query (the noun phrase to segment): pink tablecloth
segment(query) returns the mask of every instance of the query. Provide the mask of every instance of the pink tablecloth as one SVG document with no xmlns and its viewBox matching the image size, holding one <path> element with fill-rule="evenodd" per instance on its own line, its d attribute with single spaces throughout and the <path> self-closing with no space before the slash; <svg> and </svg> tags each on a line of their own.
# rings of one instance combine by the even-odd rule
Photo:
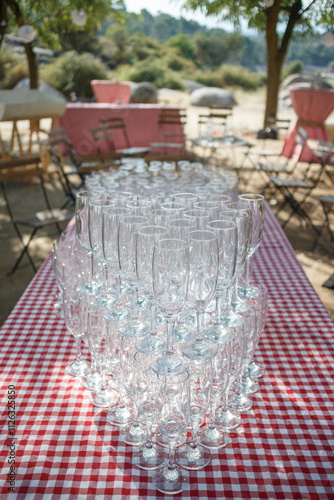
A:
<svg viewBox="0 0 334 500">
<path fill-rule="evenodd" d="M 122 105 L 102 103 L 68 103 L 65 114 L 59 119 L 58 123 L 59 127 L 63 127 L 67 135 L 72 142 L 77 153 L 83 156 L 98 153 L 97 149 L 92 137 L 91 129 L 99 126 L 99 122 L 100 118 L 121 117 L 124 119 L 131 147 L 148 147 L 151 142 L 159 142 L 163 139 L 162 132 L 158 124 L 159 115 L 165 106 L 158 104 L 132 104 Z M 115 130 L 112 135 L 117 150 L 127 147 L 121 130 Z M 181 133 L 183 126 L 171 125 L 169 131 Z M 108 152 L 108 145 L 106 141 L 101 143 L 101 148 L 102 152 Z"/>
<path fill-rule="evenodd" d="M 106 80 L 91 80 L 91 86 L 98 103 L 113 103 L 126 104 L 129 102 L 131 94 L 131 89 L 130 85 L 122 83 L 114 82 Z"/>
<path fill-rule="evenodd" d="M 257 359 L 266 365 L 267 373 L 260 383 L 260 391 L 255 395 L 252 409 L 242 416 L 242 426 L 231 433 L 231 443 L 224 449 L 212 452 L 212 462 L 203 470 L 190 472 L 190 488 L 174 498 L 190 499 L 279 500 L 334 500 L 334 364 L 333 323 L 299 264 L 283 232 L 267 205 L 263 241 L 256 254 L 254 276 L 256 282 L 265 284 L 269 290 L 269 308 L 267 324 L 257 352 Z M 137 469 L 132 463 L 133 448 L 120 441 L 118 428 L 106 424 L 106 410 L 99 410 L 90 404 L 88 392 L 82 388 L 79 381 L 66 375 L 64 367 L 75 354 L 74 341 L 52 307 L 56 285 L 49 258 L 30 285 L 0 331 L 0 383 L 2 402 L 0 413 L 2 442 L 0 468 L 1 473 L 0 498 L 7 498 L 11 465 L 15 468 L 13 476 L 15 495 L 8 495 L 19 499 L 138 499 L 153 500 L 167 498 L 152 487 L 152 472 Z M 13 435 L 9 423 L 8 389 L 15 386 L 15 423 Z M 8 463 L 13 453 L 16 464 Z"/>
<path fill-rule="evenodd" d="M 293 107 L 296 113 L 298 119 L 294 127 L 287 135 L 282 151 L 282 155 L 290 158 L 293 154 L 296 142 L 295 137 L 300 125 L 305 129 L 310 139 L 315 139 L 323 141 L 328 141 L 328 135 L 325 126 L 325 121 L 334 109 L 334 89 L 323 90 L 319 89 L 302 88 L 292 87 L 290 93 Z M 300 161 L 310 162 L 313 159 L 311 149 L 306 145 L 300 157 Z"/>
</svg>

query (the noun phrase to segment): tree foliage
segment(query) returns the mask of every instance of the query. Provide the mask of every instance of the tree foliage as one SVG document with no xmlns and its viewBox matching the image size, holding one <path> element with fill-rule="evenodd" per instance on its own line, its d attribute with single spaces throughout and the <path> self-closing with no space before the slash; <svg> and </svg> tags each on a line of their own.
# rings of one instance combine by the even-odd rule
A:
<svg viewBox="0 0 334 500">
<path fill-rule="evenodd" d="M 294 37 L 315 32 L 320 25 L 324 29 L 333 30 L 334 24 L 334 17 L 333 0 L 274 0 L 272 7 L 266 8 L 262 0 L 240 0 L 232 2 L 228 0 L 185 0 L 184 7 L 194 10 L 200 10 L 209 16 L 217 16 L 223 20 L 233 21 L 236 27 L 240 26 L 240 19 L 247 20 L 249 27 L 265 32 L 267 52 L 267 95 L 264 125 L 276 119 L 279 86 L 283 65 L 289 45 Z"/>
</svg>

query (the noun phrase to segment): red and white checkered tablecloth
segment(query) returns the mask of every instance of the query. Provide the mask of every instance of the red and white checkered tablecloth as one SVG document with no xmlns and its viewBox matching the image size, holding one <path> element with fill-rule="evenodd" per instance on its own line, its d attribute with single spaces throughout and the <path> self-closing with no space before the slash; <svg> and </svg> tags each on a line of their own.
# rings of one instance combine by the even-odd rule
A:
<svg viewBox="0 0 334 500">
<path fill-rule="evenodd" d="M 256 256 L 255 281 L 265 283 L 270 292 L 268 322 L 258 348 L 257 359 L 268 367 L 266 375 L 260 382 L 260 391 L 255 395 L 252 409 L 243 415 L 242 426 L 231 433 L 231 445 L 213 454 L 211 464 L 199 472 L 190 472 L 190 488 L 175 498 L 258 499 L 334 499 L 334 341 L 333 323 L 305 275 L 280 227 L 267 206 L 264 237 Z M 131 464 L 132 447 L 119 442 L 117 429 L 106 424 L 106 410 L 96 410 L 89 402 L 88 395 L 78 381 L 64 374 L 64 366 L 75 354 L 74 342 L 53 309 L 55 285 L 50 258 L 44 264 L 1 329 L 0 372 L 1 398 L 1 453 L 0 498 L 7 498 L 11 468 L 10 459 L 15 452 L 15 490 L 17 498 L 42 499 L 154 499 L 166 496 L 153 489 L 151 482 L 152 472 L 142 471 Z M 11 437 L 8 427 L 8 407 L 7 388 L 15 385 L 15 435 Z"/>
</svg>

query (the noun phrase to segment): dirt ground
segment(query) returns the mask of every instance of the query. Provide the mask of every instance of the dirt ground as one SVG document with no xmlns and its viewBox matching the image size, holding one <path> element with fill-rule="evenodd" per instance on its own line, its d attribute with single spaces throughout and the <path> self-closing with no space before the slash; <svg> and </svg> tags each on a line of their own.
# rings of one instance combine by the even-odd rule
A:
<svg viewBox="0 0 334 500">
<path fill-rule="evenodd" d="M 320 244 L 315 245 L 317 240 L 316 234 L 294 217 L 286 227 L 285 232 L 305 272 L 332 318 L 334 319 L 334 290 L 323 286 L 324 282 L 334 273 L 334 247 L 325 235 L 322 238 L 325 248 Z M 19 269 L 11 276 L 7 276 L 21 250 L 21 245 L 9 219 L 2 196 L 0 196 L 0 246 L 1 250 L 0 269 L 0 324 L 2 324 L 34 276 L 33 271 L 25 256 Z M 284 138 L 283 132 L 277 141 L 257 141 L 254 132 L 262 127 L 264 104 L 264 92 L 252 93 L 237 92 L 235 96 L 238 104 L 234 109 L 228 128 L 231 133 L 243 135 L 247 140 L 256 143 L 256 149 L 263 148 L 280 152 Z M 9 193 L 14 200 L 13 206 L 16 215 L 31 213 L 44 208 L 39 186 L 35 183 L 16 182 L 10 186 Z M 187 108 L 188 116 L 186 129 L 187 137 L 192 138 L 197 136 L 197 117 L 199 112 L 203 112 L 203 108 L 196 108 L 189 105 L 189 96 L 178 92 L 166 91 L 160 93 L 161 101 Z M 48 231 L 41 231 L 31 246 L 31 252 L 38 267 L 49 254 L 56 233 L 50 225 Z M 251 173 L 245 168 L 240 171 L 239 191 L 248 192 L 260 192 L 265 180 L 259 173 Z M 222 167 L 233 168 L 244 159 L 242 151 L 223 151 L 218 152 L 218 162 Z M 323 214 L 319 203 L 312 199 L 307 208 L 315 225 L 321 227 L 323 220 Z M 59 185 L 56 181 L 49 193 L 53 206 L 61 206 L 65 198 Z M 280 116 L 295 120 L 295 115 L 292 109 L 280 110 Z M 10 133 L 11 123 L 0 123 L 3 139 Z M 323 183 L 318 194 L 333 192 L 333 186 Z M 276 199 L 269 194 L 266 198 L 276 212 Z M 287 216 L 288 211 L 282 211 L 279 216 L 280 223 Z M 27 131 L 28 124 L 22 122 L 22 130 Z M 46 128 L 49 124 L 46 120 L 42 127 Z"/>
</svg>

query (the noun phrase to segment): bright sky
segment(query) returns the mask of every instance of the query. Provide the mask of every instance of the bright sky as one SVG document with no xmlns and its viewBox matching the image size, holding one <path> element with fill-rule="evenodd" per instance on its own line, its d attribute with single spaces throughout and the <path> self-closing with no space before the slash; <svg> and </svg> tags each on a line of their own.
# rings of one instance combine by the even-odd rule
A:
<svg viewBox="0 0 334 500">
<path fill-rule="evenodd" d="M 159 12 L 168 14 L 176 18 L 183 17 L 188 20 L 192 20 L 212 28 L 214 27 L 224 29 L 228 31 L 232 31 L 233 27 L 231 23 L 218 21 L 216 16 L 205 17 L 204 15 L 198 11 L 188 11 L 182 8 L 183 2 L 182 0 L 125 0 L 126 9 L 130 12 L 140 13 L 141 9 L 145 9 L 153 15 L 155 15 Z"/>
</svg>

